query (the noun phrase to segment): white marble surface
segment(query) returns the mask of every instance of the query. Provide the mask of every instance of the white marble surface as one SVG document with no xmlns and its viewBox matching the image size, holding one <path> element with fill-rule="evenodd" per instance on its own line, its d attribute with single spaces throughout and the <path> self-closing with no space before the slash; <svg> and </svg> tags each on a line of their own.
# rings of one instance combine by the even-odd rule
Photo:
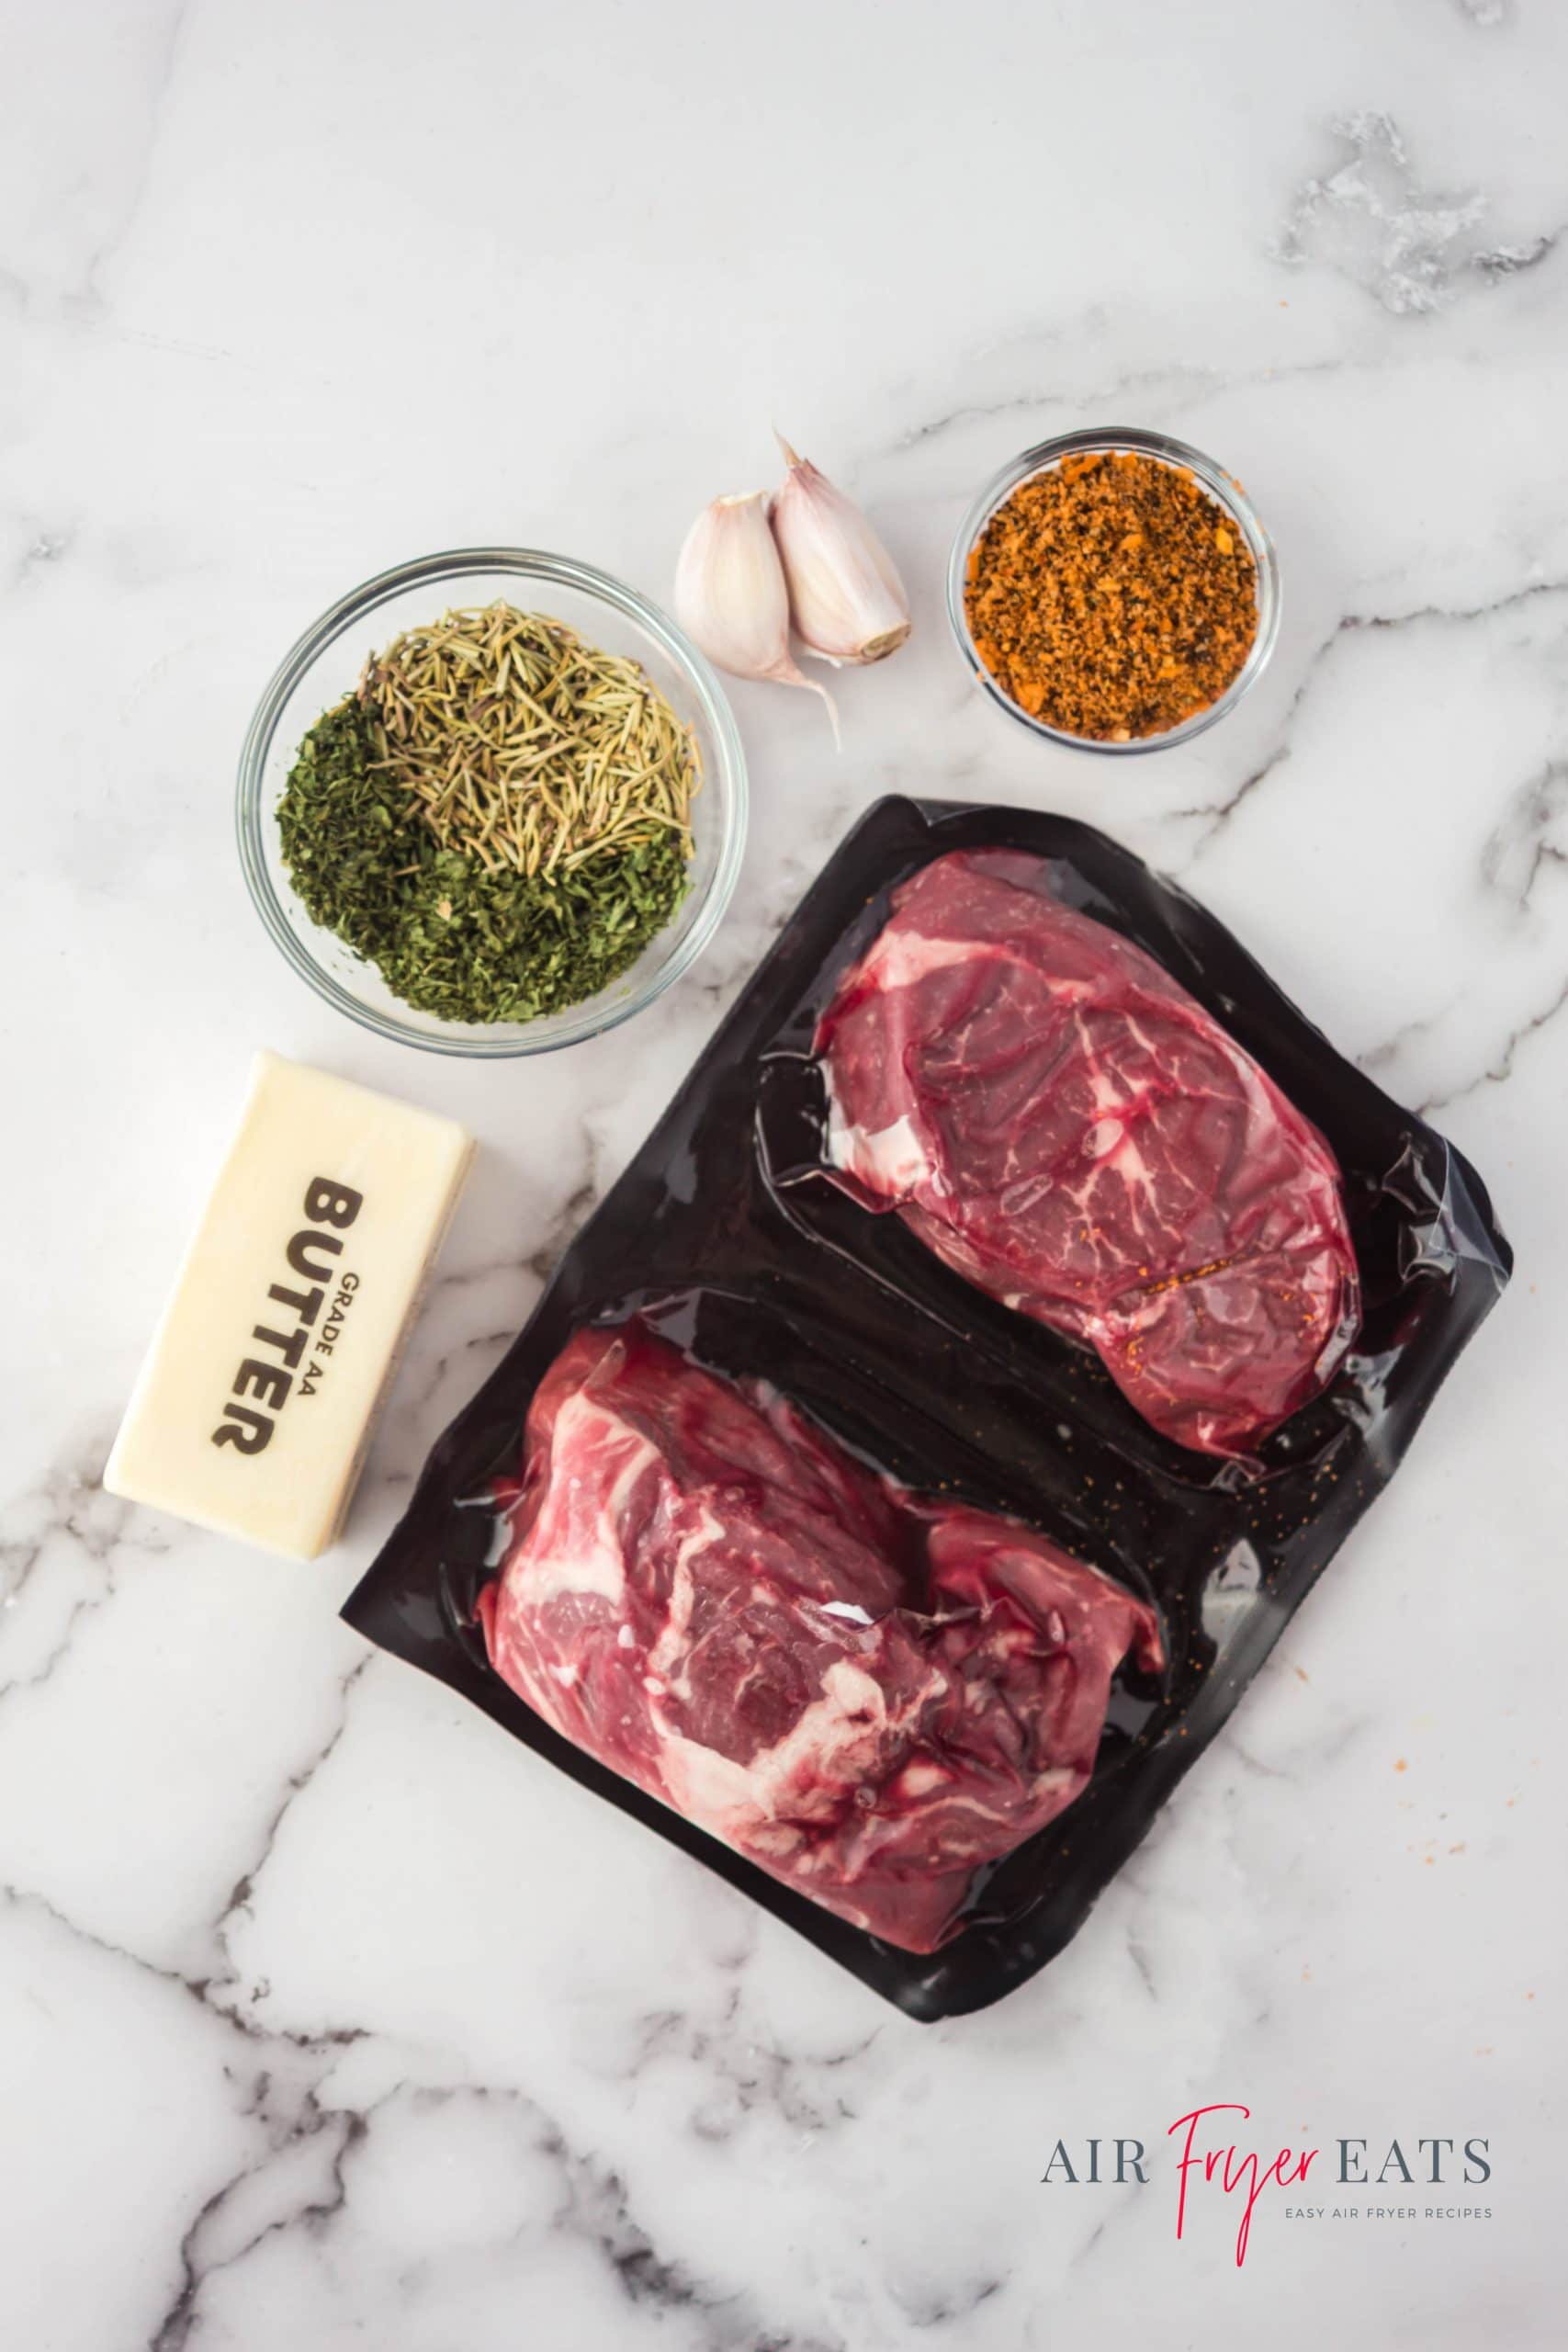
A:
<svg viewBox="0 0 1568 2352">
<path fill-rule="evenodd" d="M 0 1443 L 0 2341 L 28 2352 L 601 2349 L 604 2352 L 1018 2352 L 1066 2345 L 1542 2346 L 1561 2340 L 1562 1800 L 1564 1053 L 1568 1044 L 1568 520 L 1560 451 L 1568 378 L 1568 15 L 1547 0 L 847 5 L 384 0 L 4 0 L 0 156 L 0 705 L 4 709 L 7 1304 Z M 1347 1050 L 1446 1126 L 1491 1180 L 1520 1269 L 1398 1478 L 1073 1949 L 989 2015 L 927 2030 L 907 2024 L 738 1896 L 338 1624 L 334 1608 L 391 1522 L 422 1453 L 526 1312 L 562 1239 L 634 1148 L 785 910 L 852 815 L 889 785 L 1032 802 L 1098 820 L 1213 904 Z M 769 479 L 774 418 L 874 508 L 915 588 L 917 638 L 891 668 L 847 681 L 841 758 L 807 696 L 739 687 L 755 803 L 744 881 L 715 949 L 654 1016 L 548 1064 L 467 1070 L 380 1046 L 316 1005 L 253 920 L 231 844 L 231 769 L 254 695 L 296 631 L 350 582 L 423 548 L 498 538 L 566 548 L 665 594 L 679 533 L 709 494 Z M 340 1553 L 294 1571 L 106 1499 L 97 1472 L 179 1248 L 262 1041 L 463 1116 L 484 1151 Z M 939 609 L 945 540 L 975 483 L 1021 445 L 1083 420 L 1170 426 L 1246 479 L 1280 544 L 1289 615 L 1271 676 L 1243 713 L 1189 750 L 1108 771 L 1024 741 L 965 686 Z M 1271 2192 L 1242 2272 L 1212 2196 L 1177 2245 L 1169 2170 L 1143 2191 L 1040 2186 L 1056 2136 L 1140 2134 L 1220 2098 L 1253 2106 L 1257 2143 L 1486 2136 L 1490 2221 L 1290 2222 Z"/>
</svg>

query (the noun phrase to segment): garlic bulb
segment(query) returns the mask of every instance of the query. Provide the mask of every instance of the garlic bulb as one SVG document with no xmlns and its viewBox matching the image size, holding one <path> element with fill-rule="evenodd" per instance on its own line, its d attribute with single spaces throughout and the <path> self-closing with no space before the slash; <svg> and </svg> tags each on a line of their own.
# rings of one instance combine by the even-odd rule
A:
<svg viewBox="0 0 1568 2352">
<path fill-rule="evenodd" d="M 789 597 L 784 573 L 767 515 L 768 493 L 762 492 L 718 497 L 698 515 L 685 539 L 676 568 L 675 605 L 682 626 L 714 662 L 734 675 L 798 686 L 820 694 L 828 707 L 838 741 L 837 713 L 825 689 L 801 673 L 789 650 Z"/>
<path fill-rule="evenodd" d="M 911 621 L 906 593 L 894 563 L 863 514 L 810 463 L 800 458 L 781 435 L 779 441 L 790 470 L 773 502 L 771 523 L 787 582 L 791 618 L 805 649 L 838 665 L 871 663 L 895 651 L 910 634 Z"/>
</svg>

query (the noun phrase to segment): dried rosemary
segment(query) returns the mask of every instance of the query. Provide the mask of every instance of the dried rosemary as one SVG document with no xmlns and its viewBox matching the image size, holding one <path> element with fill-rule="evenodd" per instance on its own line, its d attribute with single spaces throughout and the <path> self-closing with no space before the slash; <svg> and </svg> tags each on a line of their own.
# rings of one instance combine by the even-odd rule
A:
<svg viewBox="0 0 1568 2352">
<path fill-rule="evenodd" d="M 666 836 L 690 854 L 689 808 L 701 777 L 694 739 L 637 662 L 594 648 L 564 624 L 499 603 L 452 612 L 427 627 L 408 630 L 367 662 L 357 691 L 376 762 L 405 791 L 441 847 L 473 856 L 490 872 L 508 865 L 526 876 L 565 874 L 607 850 L 639 848 Z"/>
</svg>

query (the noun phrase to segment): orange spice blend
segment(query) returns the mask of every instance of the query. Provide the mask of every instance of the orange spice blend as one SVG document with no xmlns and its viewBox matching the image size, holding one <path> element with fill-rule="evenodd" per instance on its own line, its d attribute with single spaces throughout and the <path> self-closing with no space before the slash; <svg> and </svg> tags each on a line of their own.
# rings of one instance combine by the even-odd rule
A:
<svg viewBox="0 0 1568 2352">
<path fill-rule="evenodd" d="M 1165 733 L 1220 699 L 1244 664 L 1258 629 L 1257 567 L 1231 515 L 1184 469 L 1129 450 L 1074 456 L 1021 483 L 991 517 L 968 556 L 964 601 L 970 633 L 981 661 L 1004 693 L 1026 712 L 1065 733 L 1090 740 L 1125 741 Z"/>
</svg>

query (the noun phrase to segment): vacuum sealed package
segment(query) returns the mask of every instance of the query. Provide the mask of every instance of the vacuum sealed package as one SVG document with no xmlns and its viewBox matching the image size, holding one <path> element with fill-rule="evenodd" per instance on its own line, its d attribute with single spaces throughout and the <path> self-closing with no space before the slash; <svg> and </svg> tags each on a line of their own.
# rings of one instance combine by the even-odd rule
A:
<svg viewBox="0 0 1568 2352">
<path fill-rule="evenodd" d="M 1057 1953 L 1234 1705 L 1313 1583 L 1398 1464 L 1437 1386 L 1507 1281 L 1512 1261 L 1481 1180 L 1453 1148 L 1337 1054 L 1213 917 L 1092 828 L 1031 811 L 890 798 L 874 805 L 828 864 L 632 1164 L 568 1250 L 524 1332 L 433 1451 L 407 1511 L 343 1612 L 361 1633 L 460 1690 L 541 1755 L 729 1880 L 916 2018 L 962 2014 L 998 1999 Z"/>
</svg>

